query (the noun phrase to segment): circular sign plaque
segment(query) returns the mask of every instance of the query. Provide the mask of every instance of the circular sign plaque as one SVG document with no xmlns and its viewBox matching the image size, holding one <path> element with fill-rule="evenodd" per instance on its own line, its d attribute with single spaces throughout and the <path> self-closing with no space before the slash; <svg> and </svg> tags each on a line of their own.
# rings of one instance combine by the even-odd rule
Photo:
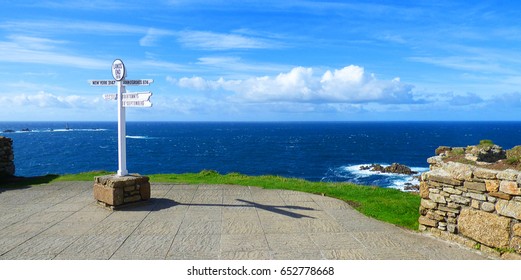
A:
<svg viewBox="0 0 521 280">
<path fill-rule="evenodd" d="M 113 62 L 112 67 L 112 74 L 115 80 L 118 81 L 122 81 L 125 77 L 125 67 L 123 63 L 120 59 L 117 59 Z"/>
</svg>

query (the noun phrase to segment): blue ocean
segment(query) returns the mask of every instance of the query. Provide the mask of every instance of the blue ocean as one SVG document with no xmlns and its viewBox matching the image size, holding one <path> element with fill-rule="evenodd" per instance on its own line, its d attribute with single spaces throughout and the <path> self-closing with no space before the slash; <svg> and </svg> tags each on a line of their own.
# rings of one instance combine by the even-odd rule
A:
<svg viewBox="0 0 521 280">
<path fill-rule="evenodd" d="M 211 169 L 222 173 L 237 172 L 249 175 L 261 175 L 268 174 L 300 178 L 315 181 L 351 182 L 362 184 L 403 189 L 404 185 L 418 183 L 414 176 L 384 174 L 360 170 L 360 166 L 375 163 L 386 165 L 396 162 L 406 165 L 419 172 L 428 170 L 427 158 L 434 155 L 434 151 L 439 145 L 456 146 L 465 146 L 478 143 L 481 139 L 490 139 L 505 149 L 521 144 L 521 122 L 150 122 L 128 122 L 127 127 L 127 166 L 130 173 L 148 174 L 198 172 L 205 169 Z M 16 176 L 35 176 L 49 174 L 63 174 L 98 170 L 117 171 L 117 122 L 0 122 L 0 135 L 12 138 L 14 142 Z"/>
</svg>

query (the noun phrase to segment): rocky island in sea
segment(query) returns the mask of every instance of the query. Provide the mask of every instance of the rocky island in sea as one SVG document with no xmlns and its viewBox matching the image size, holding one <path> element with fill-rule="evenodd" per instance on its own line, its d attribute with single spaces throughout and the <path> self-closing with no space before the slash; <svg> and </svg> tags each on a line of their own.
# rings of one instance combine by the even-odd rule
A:
<svg viewBox="0 0 521 280">
<path fill-rule="evenodd" d="M 405 165 L 397 163 L 393 163 L 390 165 L 385 167 L 379 164 L 374 164 L 361 166 L 359 170 L 367 170 L 376 172 L 400 174 L 411 175 L 417 174 L 419 172 L 414 171 L 409 167 Z"/>
</svg>

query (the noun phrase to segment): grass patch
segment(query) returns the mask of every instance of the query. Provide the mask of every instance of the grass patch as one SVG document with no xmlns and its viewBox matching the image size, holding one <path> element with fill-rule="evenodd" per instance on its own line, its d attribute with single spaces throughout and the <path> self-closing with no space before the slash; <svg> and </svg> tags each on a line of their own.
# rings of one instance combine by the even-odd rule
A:
<svg viewBox="0 0 521 280">
<path fill-rule="evenodd" d="M 487 139 L 483 139 L 482 141 L 481 139 L 478 146 L 493 146 L 494 144 L 492 140 Z"/>
<path fill-rule="evenodd" d="M 87 172 L 75 174 L 69 174 L 61 175 L 57 178 L 53 181 L 55 182 L 62 181 L 93 181 L 95 176 L 101 176 L 105 175 L 114 174 L 114 172 L 100 171 L 90 171 L 92 172 Z"/>
<path fill-rule="evenodd" d="M 151 182 L 195 184 L 224 184 L 261 187 L 267 189 L 278 189 L 291 190 L 323 195 L 336 198 L 346 202 L 362 213 L 370 217 L 406 228 L 414 230 L 418 230 L 418 225 L 420 198 L 417 194 L 408 193 L 393 189 L 365 186 L 348 183 L 337 183 L 313 182 L 300 179 L 268 175 L 258 176 L 250 176 L 237 173 L 231 173 L 223 175 L 213 170 L 204 170 L 198 173 L 172 174 L 157 174 L 149 175 Z M 75 174 L 66 174 L 53 179 L 48 182 L 67 181 L 92 181 L 95 176 L 107 175 L 112 173 L 102 171 Z"/>
</svg>

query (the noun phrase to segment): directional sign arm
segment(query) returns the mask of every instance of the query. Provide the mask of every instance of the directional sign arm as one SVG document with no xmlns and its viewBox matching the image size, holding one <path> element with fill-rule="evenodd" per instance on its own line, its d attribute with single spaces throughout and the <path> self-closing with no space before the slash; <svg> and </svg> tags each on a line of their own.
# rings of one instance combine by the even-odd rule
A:
<svg viewBox="0 0 521 280">
<path fill-rule="evenodd" d="M 152 79 L 143 79 L 139 80 L 123 80 L 122 83 L 125 86 L 147 86 L 153 83 L 155 81 Z M 116 81 L 114 80 L 90 80 L 88 81 L 91 86 L 116 86 Z"/>
<path fill-rule="evenodd" d="M 148 91 L 144 92 L 131 92 L 123 93 L 123 100 L 142 101 L 149 101 L 151 96 L 152 96 L 152 92 Z M 106 100 L 117 100 L 117 94 L 103 94 L 103 98 Z"/>
<path fill-rule="evenodd" d="M 152 103 L 150 101 L 146 100 L 123 100 L 123 107 L 152 107 Z"/>
<path fill-rule="evenodd" d="M 88 81 L 91 86 L 114 86 L 116 85 L 116 81 L 114 80 L 90 80 Z"/>
<path fill-rule="evenodd" d="M 140 80 L 124 80 L 122 81 L 123 85 L 130 86 L 147 86 L 154 82 L 154 80 L 150 79 L 142 79 Z"/>
</svg>

